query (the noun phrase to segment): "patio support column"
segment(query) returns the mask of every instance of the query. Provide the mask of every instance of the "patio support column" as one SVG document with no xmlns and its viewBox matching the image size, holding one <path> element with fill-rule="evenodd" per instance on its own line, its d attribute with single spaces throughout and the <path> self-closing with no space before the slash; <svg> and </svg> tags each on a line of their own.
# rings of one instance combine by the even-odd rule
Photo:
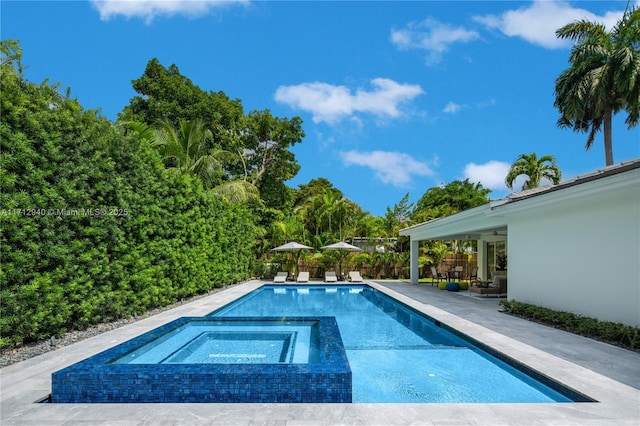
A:
<svg viewBox="0 0 640 426">
<path fill-rule="evenodd" d="M 485 240 L 481 239 L 477 241 L 477 249 L 478 247 L 477 255 L 478 275 L 478 279 L 485 280 L 489 279 L 489 275 L 486 270 L 487 261 L 486 248 L 487 245 Z"/>
<path fill-rule="evenodd" d="M 410 280 L 412 284 L 419 284 L 419 240 L 414 240 L 413 237 L 410 241 Z"/>
</svg>

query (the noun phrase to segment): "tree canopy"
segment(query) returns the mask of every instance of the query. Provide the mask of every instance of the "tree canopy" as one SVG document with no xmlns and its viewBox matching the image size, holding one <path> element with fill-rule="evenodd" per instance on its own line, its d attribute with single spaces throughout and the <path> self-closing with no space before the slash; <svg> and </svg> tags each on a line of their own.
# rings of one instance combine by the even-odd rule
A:
<svg viewBox="0 0 640 426">
<path fill-rule="evenodd" d="M 232 100 L 221 91 L 217 92 L 206 92 L 180 73 L 179 68 L 174 64 L 166 68 L 154 57 L 147 64 L 144 72 L 140 78 L 132 81 L 133 88 L 138 94 L 131 99 L 129 104 L 118 116 L 120 121 L 136 121 L 153 125 L 159 122 L 168 121 L 177 128 L 180 120 L 200 120 L 219 139 L 223 137 L 214 130 L 222 128 L 226 129 L 237 128 L 237 123 L 242 120 L 244 114 L 241 101 L 237 99 Z"/>
<path fill-rule="evenodd" d="M 284 181 L 288 180 L 295 176 L 299 170 L 299 166 L 295 160 L 293 153 L 288 149 L 295 144 L 301 142 L 305 135 L 302 126 L 302 121 L 298 116 L 291 119 L 274 117 L 268 110 L 250 112 L 246 118 L 245 125 L 241 138 L 243 142 L 245 173 L 255 186 L 266 173 L 273 179 Z"/>
<path fill-rule="evenodd" d="M 483 187 L 481 183 L 471 183 L 468 178 L 464 180 L 456 180 L 442 187 L 435 187 L 428 189 L 422 197 L 417 202 L 413 217 L 415 222 L 420 222 L 429 220 L 434 218 L 446 216 L 484 204 L 489 202 L 488 194 L 492 191 Z"/>
<path fill-rule="evenodd" d="M 217 181 L 206 182 L 211 176 L 201 173 L 197 173 L 210 187 L 229 181 L 226 189 L 237 188 L 249 189 L 249 185 L 232 181 L 243 180 L 256 187 L 267 208 L 274 208 L 290 201 L 286 199 L 285 182 L 295 176 L 300 168 L 290 147 L 303 141 L 305 135 L 300 117 L 282 118 L 273 116 L 269 110 L 252 111 L 245 115 L 240 99 L 231 100 L 224 92 L 204 91 L 181 73 L 175 64 L 166 68 L 155 58 L 149 61 L 142 76 L 132 82 L 134 90 L 138 93 L 119 115 L 119 121 L 124 123 L 139 122 L 155 127 L 162 126 L 168 133 L 171 128 L 179 130 L 189 123 L 198 123 L 197 127 L 209 136 L 198 144 L 198 157 L 211 166 L 213 159 L 223 162 L 216 171 Z M 212 169 L 200 168 L 200 172 Z"/>
</svg>

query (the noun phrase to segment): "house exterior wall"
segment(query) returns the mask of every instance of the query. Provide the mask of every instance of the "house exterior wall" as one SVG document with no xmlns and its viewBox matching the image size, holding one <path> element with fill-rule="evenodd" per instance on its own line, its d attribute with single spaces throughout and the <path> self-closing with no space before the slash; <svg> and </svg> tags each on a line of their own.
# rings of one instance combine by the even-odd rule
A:
<svg viewBox="0 0 640 426">
<path fill-rule="evenodd" d="M 636 326 L 640 325 L 640 185 L 630 185 L 621 188 L 566 200 L 559 199 L 542 207 L 532 204 L 530 209 L 520 209 L 516 212 L 506 215 L 508 224 L 508 298 L 515 300 L 549 308 Z"/>
</svg>

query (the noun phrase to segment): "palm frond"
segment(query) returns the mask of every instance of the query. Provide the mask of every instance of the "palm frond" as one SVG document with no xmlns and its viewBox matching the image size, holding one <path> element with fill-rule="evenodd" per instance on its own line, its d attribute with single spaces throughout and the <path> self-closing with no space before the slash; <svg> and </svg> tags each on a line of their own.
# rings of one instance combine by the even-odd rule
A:
<svg viewBox="0 0 640 426">
<path fill-rule="evenodd" d="M 155 135 L 152 127 L 144 123 L 139 122 L 135 121 L 128 121 L 124 124 L 128 129 L 130 134 L 134 136 L 138 141 L 144 141 L 154 143 L 155 139 Z"/>
<path fill-rule="evenodd" d="M 213 192 L 229 203 L 241 203 L 259 200 L 259 189 L 254 185 L 241 179 L 226 182 L 213 188 Z"/>
<path fill-rule="evenodd" d="M 606 35 L 606 27 L 602 24 L 594 23 L 587 20 L 581 20 L 566 25 L 556 31 L 556 37 L 563 39 L 568 39 L 579 43 L 590 38 L 599 38 Z"/>
</svg>

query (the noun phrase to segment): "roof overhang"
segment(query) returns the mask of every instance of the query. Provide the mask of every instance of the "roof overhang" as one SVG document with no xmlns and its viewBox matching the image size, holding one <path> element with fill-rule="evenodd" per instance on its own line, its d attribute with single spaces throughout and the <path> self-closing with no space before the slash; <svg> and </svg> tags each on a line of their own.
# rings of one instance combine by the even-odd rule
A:
<svg viewBox="0 0 640 426">
<path fill-rule="evenodd" d="M 600 193 L 609 193 L 639 186 L 640 178 L 640 158 L 614 166 L 608 167 L 586 175 L 575 178 L 555 186 L 537 188 L 530 190 L 512 194 L 504 198 L 449 216 L 437 219 L 400 230 L 400 236 L 408 236 L 413 240 L 502 240 L 506 239 L 508 220 L 509 216 L 525 210 L 529 212 L 533 209 L 543 209 L 576 199 L 596 196 Z"/>
<path fill-rule="evenodd" d="M 408 236 L 413 240 L 477 240 L 481 239 L 486 240 L 496 240 L 505 239 L 506 233 L 506 223 L 503 217 L 494 214 L 490 203 L 474 208 L 449 216 L 437 219 L 407 228 L 403 229 L 399 232 L 401 236 Z"/>
</svg>

